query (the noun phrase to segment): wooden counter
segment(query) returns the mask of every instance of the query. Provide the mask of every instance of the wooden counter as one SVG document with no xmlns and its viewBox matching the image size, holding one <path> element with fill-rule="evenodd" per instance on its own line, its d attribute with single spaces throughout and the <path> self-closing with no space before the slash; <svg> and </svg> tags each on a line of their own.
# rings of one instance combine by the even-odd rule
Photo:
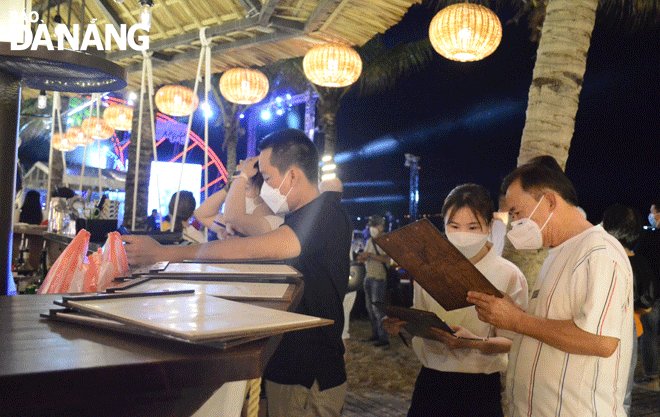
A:
<svg viewBox="0 0 660 417">
<path fill-rule="evenodd" d="M 39 318 L 39 314 L 54 308 L 53 301 L 61 298 L 62 294 L 2 296 L 0 302 L 0 415 L 139 416 L 189 416 L 217 389 L 225 382 L 259 378 L 282 336 L 277 336 L 222 350 L 95 329 L 73 324 L 47 321 Z M 302 297 L 303 281 L 296 279 L 293 299 L 289 301 L 257 302 L 253 304 L 284 310 L 293 310 Z"/>
</svg>

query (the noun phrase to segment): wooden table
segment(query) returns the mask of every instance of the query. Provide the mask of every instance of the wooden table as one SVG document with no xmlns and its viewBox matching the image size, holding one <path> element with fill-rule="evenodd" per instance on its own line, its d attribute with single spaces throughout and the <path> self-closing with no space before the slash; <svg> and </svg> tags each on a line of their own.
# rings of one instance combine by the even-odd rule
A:
<svg viewBox="0 0 660 417">
<path fill-rule="evenodd" d="M 0 415 L 135 416 L 189 416 L 196 410 L 225 382 L 257 378 L 261 376 L 281 337 L 277 336 L 222 350 L 95 329 L 73 324 L 47 321 L 39 318 L 39 314 L 53 308 L 53 300 L 61 299 L 61 295 L 24 295 L 0 296 Z M 303 282 L 296 278 L 293 300 L 253 302 L 257 305 L 292 311 L 302 298 Z"/>
</svg>

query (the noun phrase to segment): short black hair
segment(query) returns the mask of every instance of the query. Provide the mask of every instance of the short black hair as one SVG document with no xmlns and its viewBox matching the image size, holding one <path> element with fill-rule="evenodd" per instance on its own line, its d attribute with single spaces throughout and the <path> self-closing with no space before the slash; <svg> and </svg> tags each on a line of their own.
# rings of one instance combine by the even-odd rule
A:
<svg viewBox="0 0 660 417">
<path fill-rule="evenodd" d="M 629 250 L 633 249 L 641 233 L 642 227 L 641 215 L 636 209 L 619 204 L 614 204 L 606 209 L 603 214 L 602 223 L 604 229 L 618 240 L 623 246 Z"/>
<path fill-rule="evenodd" d="M 457 210 L 467 206 L 479 221 L 480 216 L 486 221 L 486 226 L 490 225 L 493 218 L 494 204 L 488 191 L 485 187 L 475 184 L 464 184 L 456 187 L 449 193 L 444 202 L 442 209 L 442 214 L 446 223 L 450 222 Z M 450 209 L 453 212 L 449 213 Z"/>
<path fill-rule="evenodd" d="M 535 191 L 539 192 L 546 188 L 550 189 L 556 192 L 568 203 L 574 206 L 578 206 L 578 200 L 577 193 L 573 185 L 554 158 L 548 155 L 543 155 L 532 159 L 526 163 L 518 167 L 504 178 L 500 190 L 500 194 L 505 194 L 510 186 L 517 180 L 519 180 L 522 188 L 525 192 L 531 193 Z"/>
<path fill-rule="evenodd" d="M 279 173 L 283 175 L 288 168 L 295 166 L 301 169 L 312 185 L 318 183 L 318 152 L 314 144 L 301 130 L 295 129 L 285 129 L 270 134 L 264 137 L 257 148 L 261 151 L 271 148 L 272 152 L 269 163 L 278 169 Z"/>
</svg>

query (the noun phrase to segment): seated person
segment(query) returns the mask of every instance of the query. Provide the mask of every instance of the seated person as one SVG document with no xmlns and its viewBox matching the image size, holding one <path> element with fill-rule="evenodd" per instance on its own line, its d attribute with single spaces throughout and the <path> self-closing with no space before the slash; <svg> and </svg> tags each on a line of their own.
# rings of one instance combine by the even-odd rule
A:
<svg viewBox="0 0 660 417">
<path fill-rule="evenodd" d="M 190 223 L 192 217 L 196 206 L 196 201 L 191 191 L 180 191 L 180 194 L 176 218 L 176 223 L 173 231 L 182 233 L 182 238 L 186 241 L 192 243 L 202 243 L 206 241 L 204 235 L 198 230 L 193 227 Z M 169 219 L 163 219 L 161 225 L 161 231 L 171 231 L 171 225 L 177 193 L 172 195 L 169 205 Z"/>
</svg>

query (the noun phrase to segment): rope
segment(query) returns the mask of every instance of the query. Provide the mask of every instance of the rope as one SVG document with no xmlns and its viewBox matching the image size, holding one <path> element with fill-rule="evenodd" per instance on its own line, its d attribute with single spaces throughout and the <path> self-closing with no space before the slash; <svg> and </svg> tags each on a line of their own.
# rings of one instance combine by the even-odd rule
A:
<svg viewBox="0 0 660 417">
<path fill-rule="evenodd" d="M 99 198 L 99 203 L 102 196 L 101 169 L 101 142 L 100 138 L 97 138 L 97 142 L 98 154 L 97 158 L 98 166 L 98 178 Z M 97 105 L 97 121 L 100 121 L 100 104 L 101 100 L 100 95 L 96 103 Z M 94 119 L 90 118 L 90 122 Z M 90 108 L 90 115 L 92 113 Z"/>
<path fill-rule="evenodd" d="M 200 28 L 200 37 L 203 48 L 205 52 L 205 106 L 210 109 L 209 98 L 209 92 L 211 88 L 210 78 L 211 80 L 211 51 L 210 44 L 206 37 L 205 33 L 206 27 Z M 204 192 L 204 200 L 208 199 L 208 171 L 209 167 L 208 154 L 208 148 L 209 144 L 208 139 L 209 134 L 208 125 L 208 115 L 204 111 L 204 140 L 205 142 L 204 157 L 205 155 L 204 164 L 205 169 L 204 174 L 205 187 Z M 205 238 L 208 242 L 208 228 L 205 226 Z"/>
<path fill-rule="evenodd" d="M 158 160 L 157 145 L 155 127 L 155 115 L 153 105 L 154 90 L 153 81 L 153 74 L 151 57 L 154 52 L 149 52 L 143 51 L 143 54 L 146 58 L 147 69 L 146 73 L 148 89 L 150 114 L 150 118 L 152 137 L 152 141 L 153 161 L 157 163 L 153 165 L 156 170 L 154 177 L 156 181 L 157 205 L 157 209 L 163 219 L 164 215 L 161 211 L 161 199 L 158 170 Z"/>
<path fill-rule="evenodd" d="M 261 386 L 261 378 L 255 378 L 257 379 L 248 380 L 247 383 L 246 393 L 248 397 L 247 402 L 247 417 L 257 417 L 259 412 L 259 405 Z"/>
<path fill-rule="evenodd" d="M 138 127 L 136 149 L 136 164 L 133 188 L 132 217 L 131 229 L 135 231 L 136 212 L 137 192 L 139 175 L 140 165 L 140 152 L 141 146 L 142 124 L 142 111 L 144 98 L 145 80 L 145 75 L 148 64 L 146 63 L 150 58 L 143 50 L 143 61 L 141 79 L 139 112 L 138 117 Z"/>
<path fill-rule="evenodd" d="M 194 112 L 191 112 L 189 116 L 184 146 L 184 150 L 182 158 L 181 167 L 177 191 L 175 199 L 174 210 L 172 216 L 172 222 L 169 230 L 173 232 L 177 219 L 177 214 L 182 181 L 183 173 L 183 169 L 185 165 L 187 154 L 191 128 Z M 200 50 L 200 56 L 198 64 L 193 92 L 193 100 L 197 96 L 198 86 L 200 80 L 202 63 L 204 59 L 206 48 L 208 47 L 208 43 L 204 34 L 205 28 L 201 28 L 200 31 L 200 36 L 203 46 Z M 204 45 L 205 41 L 207 45 Z"/>
<path fill-rule="evenodd" d="M 57 116 L 58 130 L 61 138 L 63 138 L 63 133 L 61 121 L 61 101 L 59 92 L 54 92 L 53 103 L 57 110 Z M 66 171 L 67 165 L 66 164 L 65 151 L 60 152 L 62 158 L 63 164 L 63 172 L 62 181 L 66 187 L 69 187 L 69 182 L 65 181 Z"/>
<path fill-rule="evenodd" d="M 53 102 L 52 106 L 51 127 L 51 137 L 49 153 L 49 160 L 48 164 L 49 168 L 49 172 L 47 186 L 47 190 L 46 207 L 50 209 L 50 202 L 52 194 L 51 190 L 52 184 L 52 172 L 53 164 L 52 166 L 54 149 L 53 146 L 53 141 L 52 139 L 54 134 L 55 126 L 56 109 L 55 96 L 59 94 L 58 92 L 54 92 Z"/>
</svg>

